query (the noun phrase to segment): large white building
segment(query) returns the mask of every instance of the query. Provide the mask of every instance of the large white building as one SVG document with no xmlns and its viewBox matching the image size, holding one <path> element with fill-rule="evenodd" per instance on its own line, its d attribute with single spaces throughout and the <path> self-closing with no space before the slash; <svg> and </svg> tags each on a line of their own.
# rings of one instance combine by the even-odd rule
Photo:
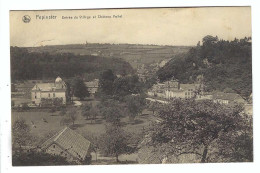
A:
<svg viewBox="0 0 260 173">
<path fill-rule="evenodd" d="M 49 99 L 58 98 L 62 99 L 62 103 L 65 104 L 67 103 L 68 99 L 68 92 L 66 84 L 60 77 L 57 77 L 54 83 L 38 83 L 32 88 L 31 93 L 31 98 L 33 103 L 40 106 L 42 101 L 42 99 Z"/>
</svg>

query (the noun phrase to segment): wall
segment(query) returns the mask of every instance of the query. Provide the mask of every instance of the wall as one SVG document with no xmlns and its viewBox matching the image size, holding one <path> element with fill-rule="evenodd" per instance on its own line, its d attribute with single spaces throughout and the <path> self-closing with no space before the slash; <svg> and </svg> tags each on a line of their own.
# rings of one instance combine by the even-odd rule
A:
<svg viewBox="0 0 260 173">
<path fill-rule="evenodd" d="M 171 91 L 167 90 L 165 91 L 166 97 L 166 98 L 170 99 L 171 98 L 185 98 L 185 92 L 183 91 Z"/>
<path fill-rule="evenodd" d="M 35 104 L 38 104 L 36 105 L 40 104 L 41 100 L 41 93 L 39 92 L 31 92 L 31 98 L 32 102 L 35 102 Z M 36 95 L 36 99 L 35 97 Z"/>
<path fill-rule="evenodd" d="M 57 145 L 55 143 L 51 145 L 46 149 L 46 150 L 45 152 L 50 154 L 63 156 L 64 157 L 69 161 L 71 161 L 75 160 L 69 153 L 65 151 Z"/>
<path fill-rule="evenodd" d="M 64 92 L 57 92 L 53 91 L 49 92 L 41 92 L 40 91 L 36 92 L 31 92 L 31 97 L 32 101 L 34 101 L 37 105 L 41 103 L 41 98 L 58 98 L 63 98 L 63 104 L 66 104 L 66 94 L 65 90 Z M 53 95 L 53 93 L 55 93 L 55 97 Z M 35 97 L 35 93 L 36 93 L 36 99 Z M 50 93 L 50 97 L 49 96 Z"/>
</svg>

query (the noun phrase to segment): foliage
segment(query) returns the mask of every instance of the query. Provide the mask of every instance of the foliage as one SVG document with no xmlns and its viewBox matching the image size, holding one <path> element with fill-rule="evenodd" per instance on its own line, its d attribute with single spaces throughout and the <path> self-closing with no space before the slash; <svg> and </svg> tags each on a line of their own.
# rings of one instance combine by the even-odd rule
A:
<svg viewBox="0 0 260 173">
<path fill-rule="evenodd" d="M 136 75 L 131 75 L 116 77 L 113 72 L 112 70 L 106 70 L 100 75 L 99 82 L 100 80 L 99 87 L 99 93 L 104 99 L 104 97 L 108 98 L 110 95 L 110 98 L 113 98 L 118 100 L 122 100 L 125 96 L 133 94 L 138 94 L 142 92 L 144 87 L 142 83 L 138 80 L 138 76 Z"/>
<path fill-rule="evenodd" d="M 82 163 L 84 165 L 90 165 L 92 161 L 92 155 L 89 155 L 85 157 Z"/>
<path fill-rule="evenodd" d="M 19 80 L 42 79 L 49 79 L 54 77 L 52 76 L 62 76 L 66 78 L 74 77 L 79 75 L 81 76 L 87 73 L 95 76 L 92 78 L 98 78 L 98 75 L 103 71 L 107 69 L 113 69 L 117 74 L 121 74 L 127 72 L 128 75 L 134 72 L 130 64 L 120 59 L 116 58 L 108 58 L 86 55 L 77 55 L 69 53 L 52 53 L 44 52 L 40 53 L 34 52 L 30 52 L 26 49 L 28 48 L 10 47 L 11 61 L 11 76 L 12 80 Z"/>
<path fill-rule="evenodd" d="M 222 137 L 219 143 L 220 147 L 221 146 L 219 151 L 220 153 L 221 158 L 222 157 L 224 161 L 231 162 L 253 162 L 253 138 L 252 129 L 248 129 L 248 131 L 242 131 L 241 134 L 237 135 L 228 135 L 225 139 L 225 136 Z"/>
<path fill-rule="evenodd" d="M 23 110 L 28 110 L 29 108 L 28 104 L 26 103 L 22 103 L 21 108 Z"/>
<path fill-rule="evenodd" d="M 210 36 L 212 35 L 209 35 L 205 36 L 202 40 L 203 44 L 213 44 L 215 42 L 219 41 L 217 35 L 216 37 Z"/>
<path fill-rule="evenodd" d="M 122 117 L 125 110 L 119 102 L 114 100 L 108 100 L 99 104 L 98 107 L 101 114 L 102 115 L 103 115 L 106 120 L 106 122 L 111 123 L 115 125 L 119 125 L 120 123 L 120 118 Z"/>
<path fill-rule="evenodd" d="M 91 115 L 90 112 L 91 107 L 92 109 L 92 104 L 91 103 L 89 104 L 84 104 L 81 109 L 83 109 L 81 111 L 81 115 L 85 117 L 87 118 L 85 119 L 89 119 Z"/>
<path fill-rule="evenodd" d="M 24 119 L 17 119 L 12 126 L 12 139 L 13 149 L 19 147 L 20 150 L 22 146 L 24 146 L 29 145 L 32 141 L 32 136 L 30 134 L 30 130 L 29 126 Z"/>
<path fill-rule="evenodd" d="M 59 107 L 63 105 L 63 98 L 41 98 L 41 107 Z"/>
<path fill-rule="evenodd" d="M 60 126 L 65 126 L 63 125 L 69 126 L 70 125 L 72 121 L 71 118 L 66 115 L 66 116 L 63 117 L 60 121 Z"/>
<path fill-rule="evenodd" d="M 117 78 L 116 76 L 111 69 L 109 69 L 105 71 L 100 75 L 99 80 L 99 89 L 98 91 L 105 95 L 113 95 L 113 83 L 116 78 Z"/>
<path fill-rule="evenodd" d="M 77 77 L 73 79 L 72 84 L 73 95 L 79 98 L 81 99 L 79 100 L 84 100 L 84 98 L 90 96 L 90 94 L 88 90 L 88 89 L 84 83 L 84 82 L 81 78 Z"/>
<path fill-rule="evenodd" d="M 252 63 L 251 42 L 248 41 L 252 38 L 246 38 L 239 40 L 228 41 L 220 40 L 217 37 L 207 36 L 203 38 L 203 45 L 191 48 L 187 54 L 178 57 L 168 62 L 165 66 L 158 70 L 157 74 L 159 79 L 163 81 L 167 80 L 173 77 L 177 79 L 182 83 L 193 83 L 198 75 L 204 75 L 204 81 L 207 87 L 206 89 L 207 91 L 218 90 L 223 91 L 232 89 L 243 97 L 248 98 L 252 91 Z"/>
<path fill-rule="evenodd" d="M 72 109 L 70 110 L 69 110 L 67 114 L 68 116 L 71 120 L 74 126 L 74 123 L 77 118 L 77 110 L 76 109 Z"/>
<path fill-rule="evenodd" d="M 138 116 L 143 111 L 145 103 L 145 98 L 139 95 L 132 95 L 125 97 L 126 105 L 127 103 L 128 110 L 130 114 L 129 118 L 133 121 L 137 115 Z"/>
<path fill-rule="evenodd" d="M 68 104 L 71 100 L 72 94 L 71 96 L 72 92 L 71 83 L 70 81 L 72 80 L 65 79 L 64 81 L 66 86 L 66 99 Z"/>
<path fill-rule="evenodd" d="M 151 88 L 155 83 L 156 85 L 157 79 L 155 74 L 154 76 L 153 76 L 149 78 L 148 78 L 144 84 L 144 88 L 148 89 Z"/>
<path fill-rule="evenodd" d="M 99 117 L 99 111 L 96 107 L 92 107 L 89 112 L 90 114 L 91 122 L 91 124 L 94 119 L 95 121 L 98 115 Z"/>
<path fill-rule="evenodd" d="M 95 157 L 96 161 L 97 161 L 97 156 L 100 144 L 99 141 L 99 136 L 96 135 L 91 133 L 86 133 L 84 137 L 89 140 L 91 144 L 90 147 L 91 153 L 92 151 L 94 152 L 96 156 L 95 155 L 96 159 Z"/>
<path fill-rule="evenodd" d="M 112 156 L 116 157 L 116 161 L 119 162 L 118 157 L 119 155 L 124 154 L 128 152 L 128 136 L 124 130 L 118 126 L 107 126 L 106 131 L 106 133 L 100 136 L 99 143 L 99 147 L 102 153 L 106 155 L 107 156 Z"/>
<path fill-rule="evenodd" d="M 53 107 L 48 111 L 51 113 L 55 113 L 56 111 L 56 109 L 57 108 Z"/>
<path fill-rule="evenodd" d="M 212 102 L 213 101 L 206 101 L 194 102 L 194 100 L 181 100 L 177 99 L 159 109 L 158 117 L 162 120 L 151 128 L 151 145 L 158 146 L 158 148 L 162 148 L 162 152 L 168 155 L 174 155 L 177 157 L 183 154 L 194 154 L 200 157 L 201 162 L 218 162 L 218 159 L 225 156 L 220 151 L 228 147 L 226 145 L 220 145 L 224 143 L 226 144 L 229 142 L 225 139 L 232 139 L 234 145 L 235 144 L 234 139 L 240 138 L 242 132 L 250 127 L 245 118 L 242 107 L 238 105 L 232 106 L 227 106 Z M 227 158 L 230 162 L 230 158 Z"/>
<path fill-rule="evenodd" d="M 67 112 L 65 116 L 61 119 L 60 124 L 61 125 L 70 125 L 68 124 L 72 123 L 74 127 L 74 124 L 78 117 L 77 110 L 74 108 L 73 108 L 68 111 Z"/>
<path fill-rule="evenodd" d="M 99 114 L 99 111 L 97 107 L 96 106 L 92 106 L 92 104 L 85 104 L 82 108 L 81 112 L 82 116 L 86 117 L 86 119 L 91 119 L 91 124 L 92 122 L 92 121 L 96 119 L 96 118 Z"/>
<path fill-rule="evenodd" d="M 156 102 L 151 101 L 148 106 L 150 107 L 148 107 L 153 113 L 154 115 L 154 112 L 159 108 L 159 104 L 160 103 Z"/>
<path fill-rule="evenodd" d="M 66 160 L 67 159 L 58 155 L 52 155 L 47 153 L 41 152 L 31 151 L 23 152 L 25 151 L 21 151 L 19 152 L 14 152 L 12 158 L 12 165 L 15 166 L 42 166 L 61 165 L 68 165 L 77 164 L 75 163 L 71 163 Z"/>
<path fill-rule="evenodd" d="M 141 83 L 139 82 L 137 74 L 132 76 L 126 76 L 120 77 L 115 79 L 113 83 L 113 94 L 116 98 L 123 97 L 127 95 L 136 94 L 140 93 L 142 89 Z"/>
<path fill-rule="evenodd" d="M 59 114 L 59 116 L 62 116 L 66 115 L 67 111 L 67 109 L 66 108 L 62 108 Z"/>
<path fill-rule="evenodd" d="M 138 151 L 139 149 L 139 144 L 142 143 L 143 140 L 145 136 L 145 131 L 144 129 L 138 132 L 129 133 L 128 145 L 129 147 L 129 153 L 133 153 Z"/>
</svg>

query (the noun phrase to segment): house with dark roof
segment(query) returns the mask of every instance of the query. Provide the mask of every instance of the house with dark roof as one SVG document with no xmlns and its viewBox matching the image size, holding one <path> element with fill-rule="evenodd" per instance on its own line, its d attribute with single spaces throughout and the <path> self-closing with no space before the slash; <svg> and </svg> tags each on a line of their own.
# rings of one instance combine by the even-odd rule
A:
<svg viewBox="0 0 260 173">
<path fill-rule="evenodd" d="M 41 150 L 47 153 L 55 155 L 59 155 L 66 158 L 69 161 L 74 161 L 78 163 L 82 163 L 87 159 L 91 158 L 90 150 L 91 144 L 88 140 L 73 130 L 68 127 L 66 127 L 46 141 L 40 146 Z"/>
<path fill-rule="evenodd" d="M 59 77 L 57 77 L 54 83 L 36 83 L 34 87 L 32 88 L 31 93 L 31 98 L 33 103 L 40 106 L 42 102 L 43 99 L 54 99 L 56 98 L 61 99 L 63 104 L 66 104 L 68 100 L 69 96 L 66 83 Z"/>
</svg>

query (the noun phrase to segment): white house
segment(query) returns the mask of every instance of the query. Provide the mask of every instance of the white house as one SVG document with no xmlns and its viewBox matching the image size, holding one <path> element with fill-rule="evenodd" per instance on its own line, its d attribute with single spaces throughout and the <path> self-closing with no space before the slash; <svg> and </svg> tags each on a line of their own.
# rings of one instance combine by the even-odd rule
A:
<svg viewBox="0 0 260 173">
<path fill-rule="evenodd" d="M 38 83 L 32 88 L 31 93 L 31 98 L 33 103 L 37 105 L 41 105 L 42 99 L 47 99 L 60 98 L 62 99 L 62 103 L 65 105 L 68 100 L 68 93 L 66 83 L 59 77 L 57 77 L 54 83 Z"/>
</svg>

